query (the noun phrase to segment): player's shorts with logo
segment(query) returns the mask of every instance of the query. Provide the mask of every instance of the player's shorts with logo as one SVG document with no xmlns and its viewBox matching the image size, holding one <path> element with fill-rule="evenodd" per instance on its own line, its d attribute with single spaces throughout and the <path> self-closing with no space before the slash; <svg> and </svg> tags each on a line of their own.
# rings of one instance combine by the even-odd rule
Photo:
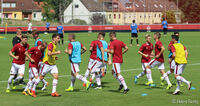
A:
<svg viewBox="0 0 200 106">
<path fill-rule="evenodd" d="M 37 76 L 38 76 L 38 69 L 35 67 L 30 67 L 29 70 L 29 78 L 33 78 Z"/>
<path fill-rule="evenodd" d="M 59 34 L 60 38 L 64 38 L 64 35 L 63 34 Z"/>
<path fill-rule="evenodd" d="M 41 71 L 43 67 L 44 64 L 41 60 L 38 64 L 39 69 L 38 72 L 40 75 L 41 73 Z"/>
<path fill-rule="evenodd" d="M 104 66 L 103 62 L 95 60 L 93 63 L 91 68 L 89 69 L 91 69 L 91 73 L 100 72 L 101 70 Z"/>
<path fill-rule="evenodd" d="M 112 69 L 116 74 L 121 72 L 121 63 L 113 63 L 112 65 Z"/>
<path fill-rule="evenodd" d="M 15 74 L 13 75 L 18 74 L 24 74 L 25 70 L 25 64 L 20 65 L 15 63 L 12 63 L 11 70 L 10 69 L 10 74 Z"/>
<path fill-rule="evenodd" d="M 90 58 L 89 61 L 88 66 L 89 70 L 92 66 L 95 60 Z"/>
<path fill-rule="evenodd" d="M 58 69 L 56 65 L 54 65 L 44 64 L 41 70 L 41 75 L 43 76 L 47 74 L 49 72 L 52 74 L 57 74 L 58 73 Z"/>
<path fill-rule="evenodd" d="M 151 68 L 156 67 L 154 66 L 158 66 L 159 71 L 161 69 L 165 69 L 164 63 L 158 61 L 154 59 L 150 61 L 149 64 Z"/>
<path fill-rule="evenodd" d="M 170 64 L 170 68 L 173 69 L 175 69 L 175 66 L 176 64 L 174 60 L 172 60 Z"/>
<path fill-rule="evenodd" d="M 183 72 L 186 66 L 186 64 L 176 64 L 174 70 L 174 74 L 179 75 L 181 75 Z"/>
<path fill-rule="evenodd" d="M 80 63 L 72 63 L 71 61 L 71 70 L 73 74 L 74 74 L 80 71 L 79 67 Z"/>
</svg>

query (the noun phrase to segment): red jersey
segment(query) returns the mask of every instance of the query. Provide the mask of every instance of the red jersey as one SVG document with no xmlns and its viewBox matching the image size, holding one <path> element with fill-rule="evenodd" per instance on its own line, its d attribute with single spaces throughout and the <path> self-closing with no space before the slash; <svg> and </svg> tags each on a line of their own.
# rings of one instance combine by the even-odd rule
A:
<svg viewBox="0 0 200 106">
<path fill-rule="evenodd" d="M 141 61 L 143 63 L 149 63 L 151 61 L 151 57 L 150 56 L 153 50 L 153 44 L 152 43 L 148 44 L 147 43 L 143 44 L 140 48 L 139 51 L 147 55 L 150 55 L 148 57 L 142 56 Z"/>
<path fill-rule="evenodd" d="M 99 47 L 103 47 L 103 46 L 101 42 L 102 41 L 96 40 L 95 40 L 91 42 L 90 47 L 92 47 L 93 48 L 91 52 L 90 58 L 96 60 L 97 56 L 97 44 Z"/>
<path fill-rule="evenodd" d="M 155 45 L 155 56 L 159 54 L 161 50 L 161 48 L 163 45 L 161 41 L 159 40 L 158 40 Z M 156 60 L 163 63 L 164 61 L 164 57 L 163 53 L 162 53 L 159 58 L 154 59 Z"/>
<path fill-rule="evenodd" d="M 169 45 L 167 46 L 170 47 L 173 45 L 173 41 L 170 41 Z"/>
<path fill-rule="evenodd" d="M 113 63 L 123 63 L 122 49 L 123 48 L 127 45 L 123 42 L 119 40 L 114 40 L 110 43 L 110 47 L 109 48 L 114 51 L 113 55 L 111 56 L 113 56 L 112 61 L 113 59 Z"/>
<path fill-rule="evenodd" d="M 31 58 L 36 62 L 33 63 L 29 62 L 29 67 L 34 67 L 38 68 L 38 64 L 40 61 L 42 57 L 42 51 L 37 47 L 33 47 L 27 51 L 29 52 L 27 53 L 31 54 Z"/>
<path fill-rule="evenodd" d="M 19 43 L 15 45 L 11 50 L 12 53 L 13 51 L 15 56 L 19 56 L 19 59 L 18 60 L 14 59 L 13 58 L 13 63 L 19 64 L 20 65 L 25 64 L 25 53 L 29 48 L 29 44 L 27 44 L 23 46 L 21 45 L 23 44 Z"/>
</svg>

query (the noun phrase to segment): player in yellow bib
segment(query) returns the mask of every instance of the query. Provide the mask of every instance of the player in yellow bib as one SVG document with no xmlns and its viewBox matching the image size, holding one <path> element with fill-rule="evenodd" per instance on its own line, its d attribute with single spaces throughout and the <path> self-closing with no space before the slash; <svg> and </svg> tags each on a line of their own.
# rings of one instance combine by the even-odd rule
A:
<svg viewBox="0 0 200 106">
<path fill-rule="evenodd" d="M 53 34 L 52 37 L 52 42 L 49 43 L 45 52 L 45 57 L 43 58 L 43 62 L 44 64 L 41 70 L 40 76 L 39 78 L 35 80 L 35 83 L 32 90 L 31 89 L 32 93 L 32 96 L 35 97 L 36 97 L 35 91 L 36 87 L 40 81 L 44 79 L 45 75 L 49 72 L 50 72 L 54 79 L 53 80 L 53 84 L 52 84 L 53 86 L 51 95 L 55 97 L 56 96 L 61 96 L 56 92 L 56 88 L 58 81 L 58 70 L 56 64 L 57 57 L 56 55 L 61 53 L 61 52 L 59 49 L 57 52 L 56 47 L 56 45 L 60 39 L 59 35 L 55 34 Z"/>
<path fill-rule="evenodd" d="M 191 84 L 191 82 L 186 80 L 185 78 L 181 76 L 187 63 L 187 59 L 188 55 L 187 48 L 186 50 L 185 46 L 180 43 L 178 43 L 179 37 L 177 36 L 171 40 L 174 42 L 173 46 L 171 46 L 171 50 L 173 54 L 172 57 L 174 60 L 176 65 L 175 66 L 174 71 L 175 77 L 177 81 L 177 87 L 174 93 L 173 93 L 174 95 L 179 94 L 180 90 L 180 86 L 181 82 L 183 82 L 187 84 L 188 86 L 188 90 L 190 90 L 192 82 Z"/>
</svg>

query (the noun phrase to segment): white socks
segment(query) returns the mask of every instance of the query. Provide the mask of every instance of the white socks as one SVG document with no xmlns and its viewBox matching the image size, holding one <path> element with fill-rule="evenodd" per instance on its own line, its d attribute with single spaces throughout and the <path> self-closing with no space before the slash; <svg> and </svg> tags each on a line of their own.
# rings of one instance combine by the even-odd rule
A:
<svg viewBox="0 0 200 106">
<path fill-rule="evenodd" d="M 52 93 L 55 93 L 56 91 L 56 89 L 58 81 L 57 79 L 53 79 L 53 84 Z"/>
<path fill-rule="evenodd" d="M 70 86 L 73 87 L 74 87 L 74 85 L 76 77 L 72 76 L 71 77 L 71 82 Z"/>
<path fill-rule="evenodd" d="M 175 78 L 179 81 L 181 81 L 187 84 L 188 86 L 189 82 L 190 81 L 188 81 L 184 78 L 182 76 L 178 76 Z"/>
<path fill-rule="evenodd" d="M 142 72 L 138 75 L 137 74 L 137 78 L 139 78 L 145 75 L 145 72 L 144 71 Z"/>
<path fill-rule="evenodd" d="M 12 82 L 13 77 L 14 79 L 14 75 L 10 75 L 9 79 L 8 80 L 8 84 L 7 89 L 10 89 L 10 85 Z"/>
<path fill-rule="evenodd" d="M 147 68 L 146 71 L 146 75 L 149 82 L 150 82 L 154 81 L 152 80 L 151 69 Z"/>
<path fill-rule="evenodd" d="M 171 74 L 171 71 L 170 70 L 166 72 L 167 75 Z"/>
<path fill-rule="evenodd" d="M 88 78 L 90 71 L 89 73 L 89 69 L 87 69 L 85 73 L 85 78 Z"/>
<path fill-rule="evenodd" d="M 177 86 L 176 90 L 180 90 L 181 81 L 177 80 Z"/>
<path fill-rule="evenodd" d="M 171 83 L 169 79 L 167 74 L 165 72 L 163 75 L 163 79 L 165 79 L 169 86 L 170 84 L 171 86 Z"/>
<path fill-rule="evenodd" d="M 47 81 L 43 79 L 42 82 L 45 84 L 47 84 Z"/>
<path fill-rule="evenodd" d="M 122 75 L 119 75 L 118 78 L 126 91 L 127 87 L 128 88 Z"/>
<path fill-rule="evenodd" d="M 35 91 L 38 84 L 41 80 L 38 78 L 37 79 L 33 79 L 34 83 L 33 87 L 33 91 Z"/>
<path fill-rule="evenodd" d="M 120 85 L 122 85 L 121 81 L 117 78 L 116 74 L 113 74 L 113 75 L 118 81 Z"/>
<path fill-rule="evenodd" d="M 87 82 L 86 78 L 82 76 L 79 74 L 75 76 L 77 77 L 76 78 L 84 82 L 84 83 L 88 83 Z"/>
<path fill-rule="evenodd" d="M 13 81 L 16 82 L 22 79 L 24 77 L 21 76 L 19 76 Z"/>
<path fill-rule="evenodd" d="M 98 86 L 101 86 L 101 78 L 99 73 L 97 76 L 96 74 L 96 81 Z"/>
<path fill-rule="evenodd" d="M 31 88 L 33 83 L 32 84 L 32 80 L 29 79 L 29 81 L 26 86 L 24 90 L 24 91 L 28 91 L 26 90 Z"/>
</svg>

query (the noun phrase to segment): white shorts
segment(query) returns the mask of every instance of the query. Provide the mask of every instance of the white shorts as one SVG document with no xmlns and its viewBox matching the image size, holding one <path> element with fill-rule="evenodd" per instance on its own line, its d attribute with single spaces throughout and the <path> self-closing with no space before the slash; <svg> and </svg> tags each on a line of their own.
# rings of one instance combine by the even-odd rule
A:
<svg viewBox="0 0 200 106">
<path fill-rule="evenodd" d="M 174 70 L 174 74 L 179 75 L 181 75 L 183 73 L 184 69 L 186 66 L 186 64 L 176 64 Z"/>
<path fill-rule="evenodd" d="M 11 70 L 10 69 L 10 74 L 16 75 L 17 74 L 24 74 L 25 70 L 25 64 L 20 65 L 15 63 L 12 63 Z"/>
<path fill-rule="evenodd" d="M 90 58 L 89 61 L 88 66 L 89 70 L 91 68 L 93 63 L 94 63 L 95 60 Z"/>
<path fill-rule="evenodd" d="M 55 65 L 44 64 L 41 70 L 41 75 L 44 76 L 49 72 L 52 74 L 57 74 L 58 72 L 57 66 Z"/>
<path fill-rule="evenodd" d="M 38 72 L 37 68 L 33 67 L 30 67 L 29 70 L 29 79 L 33 78 L 37 76 L 38 76 Z"/>
<path fill-rule="evenodd" d="M 39 68 L 38 73 L 42 74 L 41 73 L 41 71 L 44 64 L 43 62 L 39 62 L 38 65 Z"/>
<path fill-rule="evenodd" d="M 156 67 L 154 66 L 158 66 L 159 71 L 160 70 L 165 69 L 164 63 L 162 63 L 154 59 L 150 61 L 149 64 L 151 68 Z"/>
<path fill-rule="evenodd" d="M 174 60 L 172 60 L 170 64 L 170 69 L 175 69 L 175 66 L 176 64 Z"/>
<path fill-rule="evenodd" d="M 71 70 L 73 74 L 78 73 L 80 71 L 79 67 L 80 63 L 71 63 Z"/>
<path fill-rule="evenodd" d="M 103 67 L 104 67 L 103 62 L 95 60 L 92 65 L 91 69 L 91 73 L 100 72 Z"/>
<path fill-rule="evenodd" d="M 146 67 L 147 67 L 149 63 L 142 63 L 142 67 L 143 71 L 146 71 Z"/>
<path fill-rule="evenodd" d="M 116 74 L 121 72 L 120 67 L 121 67 L 121 63 L 113 63 L 112 66 L 113 66 L 112 69 Z"/>
</svg>

